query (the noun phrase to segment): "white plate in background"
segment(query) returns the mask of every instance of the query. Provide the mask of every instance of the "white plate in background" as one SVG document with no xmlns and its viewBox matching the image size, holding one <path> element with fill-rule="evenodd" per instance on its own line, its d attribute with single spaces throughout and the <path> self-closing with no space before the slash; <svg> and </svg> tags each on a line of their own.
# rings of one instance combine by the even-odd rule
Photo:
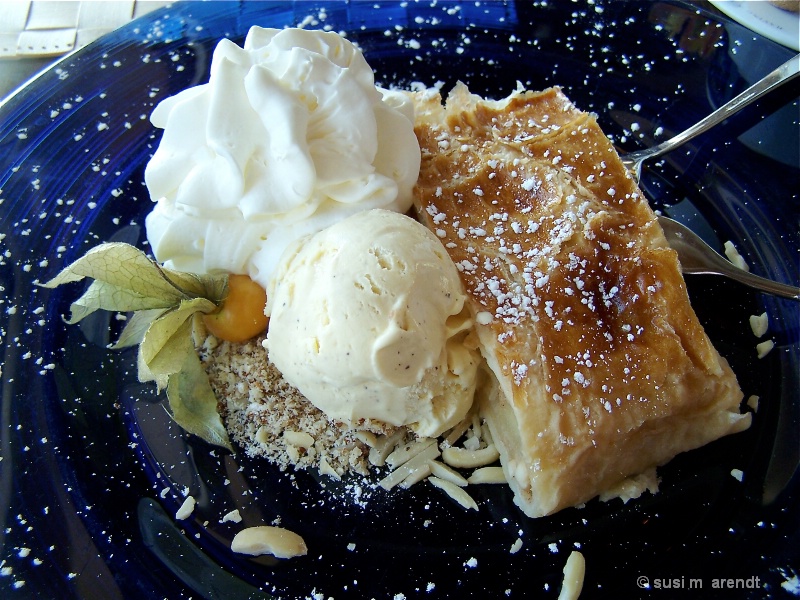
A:
<svg viewBox="0 0 800 600">
<path fill-rule="evenodd" d="M 757 33 L 796 51 L 800 51 L 800 13 L 790 11 L 779 8 L 767 1 L 739 0 L 710 0 L 713 5 L 728 16 Z"/>
</svg>

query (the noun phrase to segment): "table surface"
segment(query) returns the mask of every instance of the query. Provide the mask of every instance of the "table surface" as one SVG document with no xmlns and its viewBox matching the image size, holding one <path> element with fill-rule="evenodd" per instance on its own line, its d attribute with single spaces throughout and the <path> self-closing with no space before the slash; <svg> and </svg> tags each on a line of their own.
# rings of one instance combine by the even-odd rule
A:
<svg viewBox="0 0 800 600">
<path fill-rule="evenodd" d="M 47 68 L 68 52 L 81 48 L 101 36 L 147 13 L 171 3 L 160 0 L 61 1 L 57 2 L 43 0 L 0 0 L 0 102 L 42 70 Z M 701 0 L 696 3 L 713 12 L 719 11 L 718 7 L 705 0 Z"/>
<path fill-rule="evenodd" d="M 165 6 L 168 2 L 157 0 L 114 0 L 103 2 L 70 1 L 56 2 L 44 0 L 15 0 L 10 2 L 3 0 L 0 4 L 0 100 L 5 98 L 39 72 L 47 68 L 67 53 L 85 46 L 101 36 L 155 9 Z"/>
</svg>

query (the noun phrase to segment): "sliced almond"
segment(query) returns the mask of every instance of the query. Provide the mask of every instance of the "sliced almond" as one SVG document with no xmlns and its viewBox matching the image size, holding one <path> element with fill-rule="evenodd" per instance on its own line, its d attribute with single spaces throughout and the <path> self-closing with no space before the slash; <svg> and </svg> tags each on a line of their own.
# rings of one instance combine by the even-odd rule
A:
<svg viewBox="0 0 800 600">
<path fill-rule="evenodd" d="M 195 498 L 189 494 L 185 499 L 181 506 L 176 513 L 175 518 L 178 520 L 184 520 L 188 518 L 193 513 L 196 503 Z"/>
<path fill-rule="evenodd" d="M 482 446 L 480 437 L 473 434 L 473 430 L 470 430 L 467 435 L 460 446 L 468 450 L 479 450 Z"/>
<path fill-rule="evenodd" d="M 371 464 L 375 466 L 384 466 L 387 457 L 403 439 L 405 433 L 401 428 L 390 435 L 384 435 L 379 437 L 376 444 L 371 448 L 368 457 Z"/>
<path fill-rule="evenodd" d="M 465 478 L 459 473 L 447 465 L 438 461 L 434 460 L 429 462 L 431 473 L 438 478 L 448 481 L 460 487 L 465 487 L 468 483 L 467 479 Z"/>
<path fill-rule="evenodd" d="M 314 438 L 306 432 L 288 430 L 283 431 L 283 439 L 288 444 L 300 448 L 312 448 L 314 443 Z"/>
<path fill-rule="evenodd" d="M 265 444 L 269 443 L 270 433 L 268 428 L 264 426 L 260 426 L 256 432 L 254 438 L 255 436 L 255 441 L 261 443 Z"/>
<path fill-rule="evenodd" d="M 319 464 L 319 471 L 321 475 L 325 475 L 332 478 L 336 480 L 341 480 L 341 476 L 330 464 L 325 457 L 321 457 Z"/>
<path fill-rule="evenodd" d="M 373 432 L 367 431 L 362 431 L 355 432 L 355 437 L 364 443 L 371 448 L 374 448 L 378 443 L 378 438 Z"/>
<path fill-rule="evenodd" d="M 474 435 L 480 440 L 481 434 L 481 423 L 479 414 L 476 412 L 472 414 L 472 423 L 471 423 Z"/>
<path fill-rule="evenodd" d="M 381 480 L 378 485 L 387 490 L 391 489 L 399 484 L 403 481 L 410 475 L 418 470 L 427 466 L 428 461 L 435 459 L 441 454 L 436 444 L 431 444 L 418 454 Z"/>
<path fill-rule="evenodd" d="M 476 450 L 472 450 L 456 447 L 445 448 L 442 452 L 442 458 L 445 463 L 456 468 L 475 468 L 491 464 L 499 459 L 499 453 L 497 449 L 493 444 L 488 447 Z"/>
<path fill-rule="evenodd" d="M 431 474 L 430 461 L 421 465 L 410 473 L 398 486 L 404 489 L 407 489 L 427 477 Z"/>
<path fill-rule="evenodd" d="M 443 448 L 453 446 L 464 434 L 468 430 L 472 423 L 471 415 L 467 415 L 464 419 L 454 426 L 447 434 L 442 445 Z"/>
<path fill-rule="evenodd" d="M 769 326 L 768 314 L 765 312 L 760 315 L 750 315 L 749 320 L 750 326 L 752 331 L 755 336 L 760 338 L 767 333 Z"/>
<path fill-rule="evenodd" d="M 280 527 L 264 526 L 257 526 L 244 529 L 235 535 L 231 543 L 231 550 L 235 552 L 254 556 L 268 554 L 272 555 L 278 558 L 289 558 L 307 554 L 307 547 L 302 537 L 291 531 Z"/>
<path fill-rule="evenodd" d="M 300 459 L 300 452 L 297 446 L 290 445 L 286 445 L 286 454 L 295 465 Z"/>
<path fill-rule="evenodd" d="M 577 600 L 582 590 L 585 573 L 585 559 L 581 552 L 577 551 L 572 551 L 568 558 L 563 570 L 563 581 L 561 590 L 557 600 Z"/>
<path fill-rule="evenodd" d="M 220 523 L 231 522 L 238 523 L 242 521 L 242 518 L 240 514 L 238 509 L 233 509 L 235 510 L 230 511 L 224 515 L 220 521 Z"/>
<path fill-rule="evenodd" d="M 493 440 L 490 429 L 487 423 L 484 422 L 481 428 L 482 439 L 484 440 L 487 446 L 493 444 Z"/>
<path fill-rule="evenodd" d="M 475 469 L 467 480 L 469 484 L 504 484 L 508 482 L 502 467 L 494 466 L 488 466 Z"/>
<path fill-rule="evenodd" d="M 758 359 L 764 358 L 774 347 L 774 342 L 771 340 L 767 340 L 756 345 L 757 355 Z"/>
<path fill-rule="evenodd" d="M 419 438 L 409 443 L 397 448 L 386 457 L 385 464 L 392 469 L 394 469 L 403 464 L 424 450 L 431 445 L 435 443 L 435 440 L 430 438 Z"/>
<path fill-rule="evenodd" d="M 447 493 L 450 497 L 463 507 L 467 509 L 478 510 L 478 507 L 473 498 L 462 488 L 448 481 L 435 477 L 429 477 L 428 480 L 431 484 Z"/>
</svg>

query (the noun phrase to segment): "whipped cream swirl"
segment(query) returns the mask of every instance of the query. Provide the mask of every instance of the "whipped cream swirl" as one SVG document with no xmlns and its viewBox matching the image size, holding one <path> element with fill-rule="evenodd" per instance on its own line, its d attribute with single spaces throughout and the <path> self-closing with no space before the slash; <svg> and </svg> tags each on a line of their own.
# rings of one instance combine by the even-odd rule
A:
<svg viewBox="0 0 800 600">
<path fill-rule="evenodd" d="M 161 142 L 145 171 L 145 181 L 156 207 L 146 218 L 147 236 L 157 259 L 175 269 L 201 273 L 221 271 L 247 274 L 266 288 L 284 249 L 295 239 L 321 230 L 357 212 L 375 208 L 404 212 L 410 207 L 421 155 L 413 129 L 413 105 L 404 94 L 375 87 L 373 72 L 356 46 L 336 33 L 295 29 L 276 30 L 252 27 L 242 47 L 223 39 L 215 49 L 208 83 L 185 90 L 161 102 L 150 116 L 154 126 L 165 129 Z"/>
</svg>

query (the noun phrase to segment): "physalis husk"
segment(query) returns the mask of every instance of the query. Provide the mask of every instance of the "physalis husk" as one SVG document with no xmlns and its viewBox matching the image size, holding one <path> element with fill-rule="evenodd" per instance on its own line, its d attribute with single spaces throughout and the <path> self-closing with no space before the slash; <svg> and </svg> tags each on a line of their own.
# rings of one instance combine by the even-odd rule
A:
<svg viewBox="0 0 800 600">
<path fill-rule="evenodd" d="M 217 409 L 217 401 L 196 351 L 192 334 L 195 319 L 215 311 L 227 294 L 228 275 L 197 275 L 164 268 L 136 247 L 122 243 L 106 243 L 98 246 L 60 272 L 56 277 L 44 284 L 47 289 L 89 278 L 94 280 L 83 295 L 71 305 L 70 324 L 76 323 L 97 310 L 134 312 L 113 348 L 129 347 L 138 344 L 138 375 L 140 382 L 155 381 L 159 390 L 166 389 L 171 416 L 180 427 L 210 443 L 232 449 L 227 434 Z"/>
</svg>

